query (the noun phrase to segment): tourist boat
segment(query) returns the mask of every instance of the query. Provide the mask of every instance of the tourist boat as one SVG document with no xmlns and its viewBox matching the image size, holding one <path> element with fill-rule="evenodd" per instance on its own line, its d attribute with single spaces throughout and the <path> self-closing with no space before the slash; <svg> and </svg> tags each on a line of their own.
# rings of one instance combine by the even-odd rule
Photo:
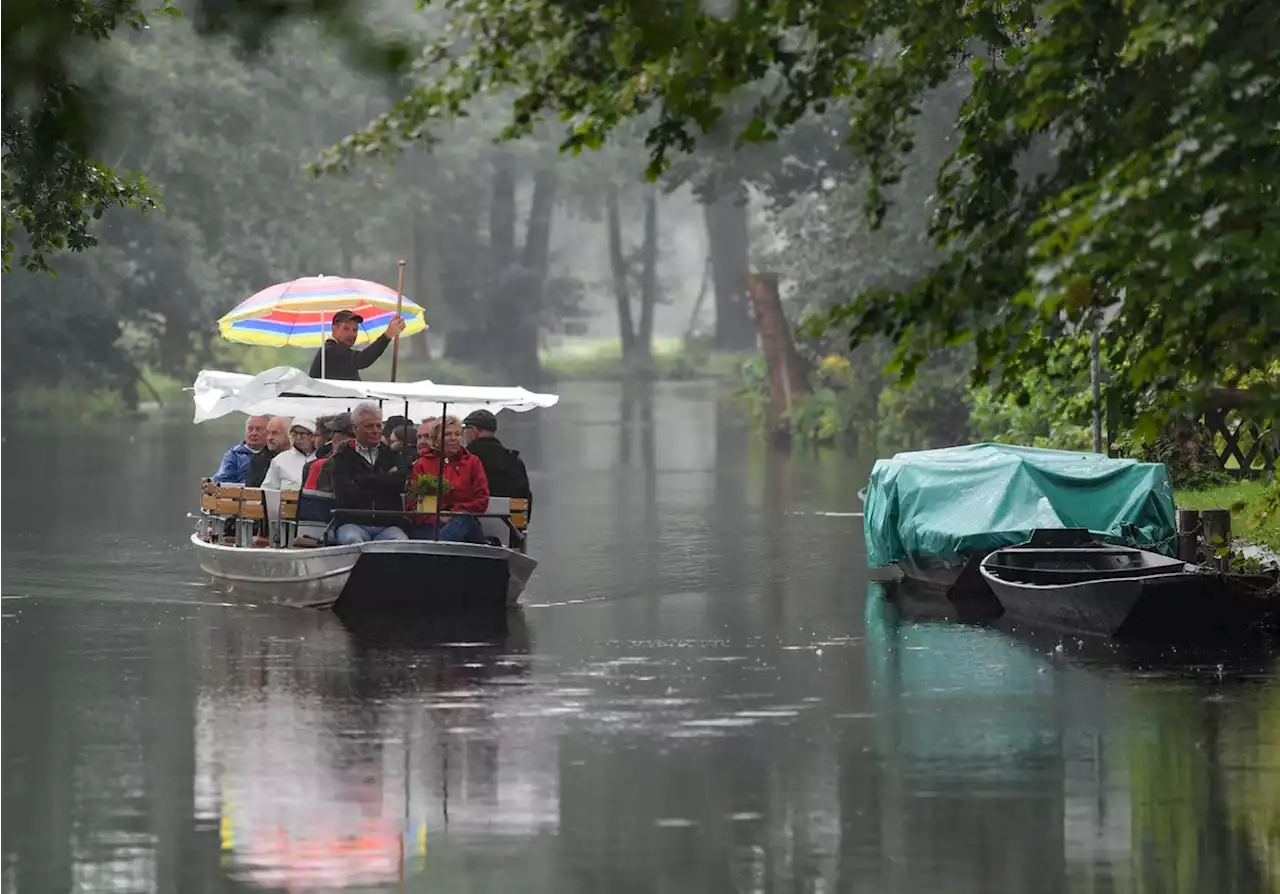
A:
<svg viewBox="0 0 1280 894">
<path fill-rule="evenodd" d="M 975 445 L 905 453 L 877 461 L 865 492 L 864 526 L 869 564 L 873 569 L 896 565 L 907 579 L 939 591 L 953 601 L 999 608 L 979 565 L 994 550 L 1027 542 L 1037 529 L 1085 528 L 1091 538 L 1140 548 L 1174 536 L 1176 511 L 1165 466 L 1094 454 L 985 443 Z"/>
<path fill-rule="evenodd" d="M 343 546 L 297 547 L 253 547 L 250 538 L 234 538 L 231 544 L 222 537 L 225 518 L 249 524 L 262 519 L 289 522 L 289 495 L 255 489 L 214 488 L 206 482 L 196 532 L 190 537 L 201 567 L 231 593 L 248 600 L 336 610 L 345 615 L 391 611 L 482 613 L 503 611 L 518 601 L 538 562 L 527 554 L 527 506 L 521 501 L 492 497 L 489 511 L 480 519 L 486 534 L 497 535 L 484 544 L 431 541 L 382 541 Z M 375 401 L 416 419 L 449 415 L 462 416 L 476 409 L 525 411 L 555 405 L 559 397 L 521 389 L 442 385 L 429 382 L 394 383 L 317 380 L 294 368 L 276 367 L 256 376 L 203 370 L 193 387 L 197 423 L 235 413 L 250 415 L 319 415 L 346 411 L 363 401 Z"/>
</svg>

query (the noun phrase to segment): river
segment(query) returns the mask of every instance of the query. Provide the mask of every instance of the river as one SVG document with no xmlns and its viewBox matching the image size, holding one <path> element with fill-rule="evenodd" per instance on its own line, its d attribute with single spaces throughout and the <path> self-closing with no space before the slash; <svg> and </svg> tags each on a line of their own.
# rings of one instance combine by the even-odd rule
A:
<svg viewBox="0 0 1280 894">
<path fill-rule="evenodd" d="M 464 892 L 1011 892 L 1248 892 L 1280 890 L 1280 676 L 1275 657 L 1148 652 L 907 618 L 867 576 L 860 517 L 856 497 L 874 457 L 772 453 L 754 441 L 709 385 L 673 382 L 631 392 L 611 384 L 567 386 L 553 411 L 501 418 L 503 439 L 524 452 L 538 499 L 531 550 L 542 562 L 505 636 L 477 642 L 404 630 L 399 638 L 349 629 L 328 613 L 237 605 L 201 576 L 187 541 L 198 480 L 237 437 L 238 419 L 193 427 L 183 418 L 28 432 L 6 426 L 3 475 L 3 889 L 7 892 L 439 891 Z"/>
</svg>

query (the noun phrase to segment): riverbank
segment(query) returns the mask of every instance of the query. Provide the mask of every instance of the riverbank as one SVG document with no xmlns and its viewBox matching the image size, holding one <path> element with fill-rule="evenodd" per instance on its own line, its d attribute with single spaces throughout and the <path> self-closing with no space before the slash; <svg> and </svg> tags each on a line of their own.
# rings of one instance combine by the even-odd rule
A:
<svg viewBox="0 0 1280 894">
<path fill-rule="evenodd" d="M 1213 509 L 1230 509 L 1232 513 L 1232 532 L 1233 538 L 1247 541 L 1267 548 L 1273 552 L 1280 553 L 1280 515 L 1273 513 L 1263 518 L 1263 513 L 1268 505 L 1267 482 L 1256 480 L 1246 480 L 1207 489 L 1175 491 L 1175 503 L 1178 508 L 1198 510 Z"/>
</svg>

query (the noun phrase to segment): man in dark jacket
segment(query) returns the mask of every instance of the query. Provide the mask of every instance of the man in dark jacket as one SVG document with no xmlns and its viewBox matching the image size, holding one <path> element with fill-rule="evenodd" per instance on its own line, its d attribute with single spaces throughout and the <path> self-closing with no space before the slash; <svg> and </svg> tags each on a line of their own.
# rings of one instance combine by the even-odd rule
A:
<svg viewBox="0 0 1280 894">
<path fill-rule="evenodd" d="M 368 509 L 399 512 L 404 510 L 404 495 L 409 468 L 404 465 L 403 454 L 391 450 L 381 444 L 382 413 L 376 404 L 362 402 L 352 411 L 357 438 L 337 448 L 327 463 L 331 471 L 336 502 L 339 509 Z M 409 539 L 402 526 L 408 523 L 402 518 L 354 515 L 341 517 L 337 533 L 337 543 L 345 545 L 374 540 Z"/>
<path fill-rule="evenodd" d="M 391 342 L 407 326 L 400 317 L 393 318 L 385 332 L 364 349 L 357 350 L 353 347 L 357 339 L 364 318 L 350 310 L 340 310 L 334 316 L 332 322 L 332 336 L 316 354 L 311 365 L 309 375 L 314 378 L 361 381 L 359 370 L 369 367 L 382 355 Z"/>
<path fill-rule="evenodd" d="M 467 450 L 476 455 L 484 466 L 491 496 L 522 498 L 530 501 L 530 513 L 532 504 L 530 487 L 526 468 L 517 451 L 508 448 L 496 437 L 497 423 L 495 414 L 482 408 L 471 413 L 463 420 L 464 434 Z"/>
</svg>

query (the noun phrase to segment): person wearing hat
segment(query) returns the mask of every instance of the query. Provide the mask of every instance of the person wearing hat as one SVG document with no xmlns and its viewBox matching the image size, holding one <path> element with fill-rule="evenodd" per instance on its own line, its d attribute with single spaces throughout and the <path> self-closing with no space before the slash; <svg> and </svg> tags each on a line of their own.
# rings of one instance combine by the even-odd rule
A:
<svg viewBox="0 0 1280 894">
<path fill-rule="evenodd" d="M 525 499 L 530 501 L 530 512 L 532 506 L 531 493 L 526 468 L 517 451 L 507 447 L 495 436 L 498 426 L 496 416 L 490 410 L 478 409 L 464 418 L 463 425 L 466 448 L 482 462 L 489 485 L 490 494 L 494 496 Z"/>
<path fill-rule="evenodd" d="M 308 418 L 299 417 L 292 420 L 289 429 L 290 448 L 281 451 L 272 460 L 262 485 L 265 489 L 290 490 L 300 488 L 303 481 L 303 470 L 305 465 L 315 457 L 314 447 L 316 423 Z"/>
<path fill-rule="evenodd" d="M 392 340 L 405 329 L 406 323 L 398 316 L 392 319 L 385 332 L 364 349 L 356 350 L 354 346 L 364 318 L 350 309 L 337 311 L 332 320 L 331 329 L 332 335 L 317 352 L 312 362 L 309 375 L 313 378 L 322 378 L 361 381 L 359 370 L 369 367 L 382 355 Z"/>
<path fill-rule="evenodd" d="M 344 412 L 330 418 L 326 424 L 331 437 L 328 451 L 323 456 L 317 453 L 316 458 L 304 466 L 302 477 L 303 489 L 332 492 L 331 474 L 325 471 L 330 468 L 328 461 L 337 449 L 355 437 L 354 422 L 350 413 Z"/>
</svg>

